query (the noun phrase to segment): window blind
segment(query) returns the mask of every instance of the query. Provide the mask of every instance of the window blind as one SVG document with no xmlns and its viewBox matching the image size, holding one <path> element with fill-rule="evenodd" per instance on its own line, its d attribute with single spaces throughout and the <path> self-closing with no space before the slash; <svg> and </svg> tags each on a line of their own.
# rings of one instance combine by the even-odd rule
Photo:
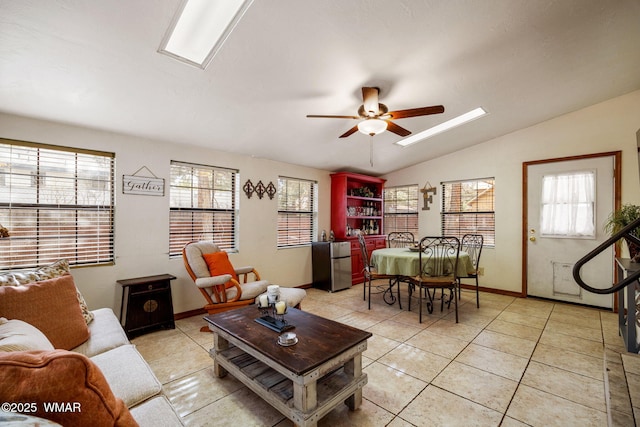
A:
<svg viewBox="0 0 640 427">
<path fill-rule="evenodd" d="M 384 230 L 386 235 L 392 232 L 410 232 L 417 236 L 418 234 L 418 208 L 419 202 L 418 193 L 419 195 L 418 184 L 412 185 L 384 188 Z"/>
<path fill-rule="evenodd" d="M 277 194 L 278 200 L 277 248 L 290 247 L 310 244 L 313 240 L 317 227 L 317 203 L 316 198 L 317 186 L 316 182 L 307 180 L 293 178 L 279 177 L 278 182 L 278 190 Z"/>
<path fill-rule="evenodd" d="M 483 235 L 485 246 L 495 246 L 495 195 L 494 191 L 495 183 L 495 178 L 487 178 L 462 181 L 442 182 L 442 214 L 441 230 L 443 235 L 454 236 L 461 239 L 464 234 L 479 234 Z"/>
<path fill-rule="evenodd" d="M 183 246 L 191 241 L 208 240 L 213 240 L 222 250 L 233 251 L 237 250 L 237 200 L 238 196 L 237 179 L 238 171 L 224 168 L 171 161 L 170 184 L 170 211 L 169 252 L 170 256 L 181 256 Z"/>
<path fill-rule="evenodd" d="M 0 139 L 0 223 L 9 230 L 11 237 L 0 239 L 0 269 L 28 268 L 53 262 L 62 258 L 68 259 L 70 265 L 84 265 L 112 263 L 114 258 L 114 154 L 110 153 L 10 140 Z"/>
</svg>

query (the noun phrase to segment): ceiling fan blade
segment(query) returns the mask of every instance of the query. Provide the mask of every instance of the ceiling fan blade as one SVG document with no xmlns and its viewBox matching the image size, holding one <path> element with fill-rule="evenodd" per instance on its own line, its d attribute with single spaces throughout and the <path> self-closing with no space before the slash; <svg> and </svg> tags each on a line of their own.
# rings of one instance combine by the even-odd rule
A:
<svg viewBox="0 0 640 427">
<path fill-rule="evenodd" d="M 345 138 L 349 136 L 358 131 L 358 126 L 356 125 L 340 136 L 339 138 Z"/>
<path fill-rule="evenodd" d="M 357 116 L 353 116 L 333 115 L 308 115 L 305 117 L 310 118 L 331 118 L 350 119 L 361 119 L 361 117 Z"/>
<path fill-rule="evenodd" d="M 366 116 L 375 116 L 379 114 L 379 89 L 375 87 L 362 87 L 363 101 L 363 105 Z"/>
<path fill-rule="evenodd" d="M 425 107 L 409 109 L 393 111 L 386 114 L 392 119 L 397 119 L 428 115 L 435 114 L 439 114 L 444 112 L 444 108 L 441 104 L 436 106 Z"/>
<path fill-rule="evenodd" d="M 396 124 L 389 120 L 384 120 L 387 124 L 387 131 L 389 131 L 403 137 L 410 135 L 411 133 L 410 131 Z"/>
</svg>

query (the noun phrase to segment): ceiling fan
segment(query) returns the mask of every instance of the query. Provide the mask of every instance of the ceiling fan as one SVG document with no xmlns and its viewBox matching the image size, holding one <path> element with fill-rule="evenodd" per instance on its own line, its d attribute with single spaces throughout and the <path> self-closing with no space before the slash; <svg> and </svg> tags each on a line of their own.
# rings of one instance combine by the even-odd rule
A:
<svg viewBox="0 0 640 427">
<path fill-rule="evenodd" d="M 362 87 L 363 103 L 358 110 L 358 116 L 328 115 L 307 115 L 308 118 L 329 118 L 352 119 L 362 120 L 356 125 L 340 136 L 341 139 L 347 137 L 358 131 L 373 136 L 387 130 L 400 136 L 404 137 L 410 135 L 410 131 L 394 123 L 393 120 L 435 114 L 439 114 L 444 112 L 444 107 L 441 105 L 392 111 L 388 111 L 387 106 L 379 102 L 379 88 L 375 87 Z"/>
</svg>

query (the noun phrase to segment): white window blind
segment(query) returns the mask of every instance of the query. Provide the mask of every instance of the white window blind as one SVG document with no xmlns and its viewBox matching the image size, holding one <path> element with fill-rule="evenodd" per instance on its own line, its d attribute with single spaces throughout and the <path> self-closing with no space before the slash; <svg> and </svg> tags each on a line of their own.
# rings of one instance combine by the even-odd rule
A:
<svg viewBox="0 0 640 427">
<path fill-rule="evenodd" d="M 317 188 L 317 183 L 313 181 L 293 178 L 279 177 L 278 182 L 278 193 L 277 191 L 278 205 L 277 244 L 278 248 L 299 246 L 311 244 L 317 229 L 317 202 L 316 198 Z"/>
<path fill-rule="evenodd" d="M 185 244 L 192 241 L 207 240 L 212 240 L 222 249 L 228 251 L 237 251 L 237 208 L 238 198 L 237 177 L 238 171 L 230 169 L 171 161 L 170 186 L 170 246 L 169 250 L 170 256 L 179 256 Z"/>
<path fill-rule="evenodd" d="M 418 217 L 419 193 L 418 184 L 412 185 L 384 188 L 384 229 L 385 235 L 394 232 L 410 232 L 417 236 L 418 234 Z"/>
<path fill-rule="evenodd" d="M 466 234 L 479 234 L 483 236 L 485 246 L 495 246 L 495 178 L 490 178 L 460 181 L 442 182 L 442 214 L 441 230 L 443 235 L 454 236 L 460 239 Z"/>
<path fill-rule="evenodd" d="M 540 231 L 542 236 L 553 237 L 595 238 L 595 171 L 582 171 L 578 172 L 545 175 L 542 179 L 541 211 L 540 215 Z"/>
<path fill-rule="evenodd" d="M 28 268 L 45 264 L 64 258 L 72 265 L 88 265 L 114 262 L 114 154 L 26 142 L 0 139 L 0 223 L 9 230 L 11 237 L 0 239 L 0 269 Z"/>
</svg>

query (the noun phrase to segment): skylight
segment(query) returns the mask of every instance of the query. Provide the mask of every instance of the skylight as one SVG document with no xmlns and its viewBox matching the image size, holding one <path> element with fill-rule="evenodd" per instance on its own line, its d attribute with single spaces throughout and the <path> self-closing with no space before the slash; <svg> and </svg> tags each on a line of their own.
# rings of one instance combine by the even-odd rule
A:
<svg viewBox="0 0 640 427">
<path fill-rule="evenodd" d="M 194 66 L 205 69 L 224 43 L 251 4 L 254 0 L 183 0 L 164 37 L 158 52 Z"/>
<path fill-rule="evenodd" d="M 488 114 L 483 108 L 479 107 L 478 108 L 456 117 L 433 127 L 408 137 L 395 143 L 404 147 L 436 135 Z"/>
</svg>

